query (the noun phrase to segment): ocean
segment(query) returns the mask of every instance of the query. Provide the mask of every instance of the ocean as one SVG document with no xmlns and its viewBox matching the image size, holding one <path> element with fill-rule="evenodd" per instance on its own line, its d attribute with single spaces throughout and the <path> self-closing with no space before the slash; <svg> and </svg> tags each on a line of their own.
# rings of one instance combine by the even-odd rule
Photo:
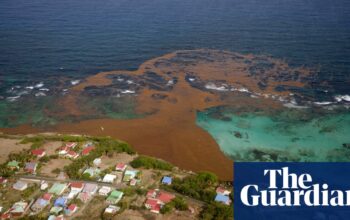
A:
<svg viewBox="0 0 350 220">
<path fill-rule="evenodd" d="M 56 1 L 48 0 L 1 0 L 0 8 L 0 127 L 12 127 L 24 124 L 39 126 L 56 124 L 61 118 L 48 117 L 44 112 L 48 109 L 59 112 L 59 107 L 52 105 L 58 97 L 68 93 L 70 87 L 83 81 L 87 77 L 103 71 L 120 70 L 136 70 L 144 61 L 178 50 L 188 50 L 204 48 L 230 51 L 245 54 L 266 55 L 286 61 L 291 66 L 306 66 L 317 70 L 308 92 L 312 102 L 320 103 L 320 108 L 338 103 L 348 108 L 350 99 L 350 2 L 346 0 L 269 0 L 265 1 L 251 0 L 125 0 L 87 1 L 69 0 Z M 211 112 L 218 109 L 214 108 L 203 112 L 199 112 L 197 124 L 209 132 L 216 140 L 224 152 L 234 159 L 249 160 L 261 160 L 261 152 L 257 159 L 236 154 L 237 150 L 254 146 L 261 149 L 269 147 L 274 150 L 281 150 L 293 148 L 293 144 L 298 143 L 297 149 L 310 147 L 310 142 L 314 149 L 327 147 L 330 142 L 334 143 L 333 148 L 342 149 L 342 144 L 350 142 L 347 135 L 349 128 L 349 111 L 343 110 L 339 113 L 308 114 L 308 122 L 304 124 L 279 116 L 273 117 L 269 114 L 258 116 L 248 113 L 242 117 L 254 126 L 239 130 L 237 112 L 225 109 L 224 113 L 230 117 L 231 121 L 221 121 L 211 116 Z M 323 120 L 324 114 L 343 119 L 339 129 L 331 130 L 326 137 L 314 127 L 315 120 L 330 125 L 335 119 Z M 295 128 L 291 128 L 291 134 L 284 134 L 277 140 L 271 140 L 282 131 L 265 136 L 264 131 L 275 124 L 286 126 L 297 124 Z M 123 113 L 115 113 L 109 109 L 105 113 L 105 117 L 118 118 L 134 117 L 129 105 Z M 332 160 L 325 153 L 316 158 L 312 156 L 295 159 L 285 156 L 291 160 Z M 239 138 L 232 137 L 232 130 L 248 134 L 250 143 Z M 304 137 L 297 139 L 303 129 L 312 130 L 310 138 Z"/>
</svg>

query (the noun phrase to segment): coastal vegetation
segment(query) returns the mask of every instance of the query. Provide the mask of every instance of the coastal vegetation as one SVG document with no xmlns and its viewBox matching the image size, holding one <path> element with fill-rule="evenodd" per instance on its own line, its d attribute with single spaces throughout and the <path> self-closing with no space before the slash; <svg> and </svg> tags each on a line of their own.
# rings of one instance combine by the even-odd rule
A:
<svg viewBox="0 0 350 220">
<path fill-rule="evenodd" d="M 173 169 L 173 165 L 165 161 L 150 157 L 141 155 L 143 156 L 139 156 L 133 160 L 130 164 L 131 166 L 135 168 L 139 168 L 141 167 L 147 169 L 167 170 L 170 171 Z"/>
</svg>

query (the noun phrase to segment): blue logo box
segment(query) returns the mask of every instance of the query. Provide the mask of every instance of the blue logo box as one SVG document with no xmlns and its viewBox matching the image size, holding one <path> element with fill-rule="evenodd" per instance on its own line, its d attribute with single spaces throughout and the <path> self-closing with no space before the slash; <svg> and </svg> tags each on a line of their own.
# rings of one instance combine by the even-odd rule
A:
<svg viewBox="0 0 350 220">
<path fill-rule="evenodd" d="M 234 162 L 234 219 L 238 220 L 298 220 L 350 220 L 350 163 L 340 162 L 329 163 L 317 162 L 299 163 L 285 162 Z"/>
</svg>

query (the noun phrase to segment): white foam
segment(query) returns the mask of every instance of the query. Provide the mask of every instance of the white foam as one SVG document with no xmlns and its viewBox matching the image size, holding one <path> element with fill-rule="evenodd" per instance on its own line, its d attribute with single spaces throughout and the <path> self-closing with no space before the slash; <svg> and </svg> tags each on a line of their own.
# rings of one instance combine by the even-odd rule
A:
<svg viewBox="0 0 350 220">
<path fill-rule="evenodd" d="M 34 86 L 28 86 L 24 88 L 29 89 L 31 90 L 34 89 Z"/>
<path fill-rule="evenodd" d="M 285 107 L 290 108 L 303 109 L 310 108 L 307 106 L 302 106 L 296 105 L 292 103 L 287 103 L 283 104 Z"/>
<path fill-rule="evenodd" d="M 188 78 L 188 80 L 192 82 L 195 81 L 195 78 Z"/>
<path fill-rule="evenodd" d="M 337 95 L 334 97 L 337 102 L 346 101 L 346 102 L 350 102 L 350 95 Z"/>
<path fill-rule="evenodd" d="M 127 80 L 128 85 L 129 84 L 132 84 L 134 82 L 131 80 Z"/>
<path fill-rule="evenodd" d="M 39 83 L 34 86 L 36 88 L 40 88 L 44 86 L 44 83 L 42 82 Z"/>
<path fill-rule="evenodd" d="M 174 81 L 173 80 L 169 80 L 167 83 L 168 87 L 169 86 L 174 84 Z"/>
<path fill-rule="evenodd" d="M 49 89 L 47 88 L 41 88 L 38 90 L 43 91 L 49 91 Z"/>
<path fill-rule="evenodd" d="M 39 92 L 34 95 L 37 97 L 45 96 L 47 95 L 43 92 Z"/>
<path fill-rule="evenodd" d="M 325 101 L 323 102 L 314 102 L 314 104 L 319 105 L 329 105 L 333 103 L 334 102 Z"/>
<path fill-rule="evenodd" d="M 122 91 L 121 92 L 121 93 L 126 94 L 133 94 L 136 92 L 132 90 L 124 90 Z"/>
<path fill-rule="evenodd" d="M 217 86 L 213 83 L 207 83 L 205 86 L 206 89 L 221 91 L 228 91 L 228 90 L 224 85 L 220 86 Z"/>
<path fill-rule="evenodd" d="M 71 85 L 76 85 L 80 83 L 80 80 L 73 80 L 69 83 L 71 83 Z"/>
<path fill-rule="evenodd" d="M 7 97 L 6 99 L 11 102 L 13 102 L 20 98 L 20 96 L 14 96 L 12 97 Z"/>
</svg>

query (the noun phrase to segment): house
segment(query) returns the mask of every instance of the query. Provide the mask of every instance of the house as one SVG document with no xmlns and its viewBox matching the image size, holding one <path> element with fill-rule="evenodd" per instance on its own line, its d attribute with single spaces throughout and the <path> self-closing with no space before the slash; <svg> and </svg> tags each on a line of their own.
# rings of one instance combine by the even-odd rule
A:
<svg viewBox="0 0 350 220">
<path fill-rule="evenodd" d="M 168 203 L 175 198 L 175 195 L 165 192 L 157 190 L 149 190 L 146 195 L 147 199 L 145 203 L 145 206 L 148 210 L 149 208 L 151 212 L 155 213 L 159 213 L 162 206 Z"/>
<path fill-rule="evenodd" d="M 135 186 L 136 185 L 138 181 L 135 179 L 131 179 L 130 184 L 130 186 Z"/>
<path fill-rule="evenodd" d="M 125 163 L 118 163 L 116 166 L 115 170 L 120 172 L 124 172 L 126 170 L 127 166 Z"/>
<path fill-rule="evenodd" d="M 42 197 L 42 199 L 46 200 L 46 201 L 50 202 L 53 196 L 53 195 L 49 193 L 45 193 Z"/>
<path fill-rule="evenodd" d="M 159 204 L 157 199 L 148 198 L 145 203 L 145 206 L 148 210 L 149 208 L 151 212 L 159 214 L 160 213 L 161 205 Z"/>
<path fill-rule="evenodd" d="M 219 194 L 217 194 L 215 198 L 215 201 L 218 202 L 222 203 L 226 205 L 230 205 L 231 203 L 231 201 L 229 197 L 225 195 Z"/>
<path fill-rule="evenodd" d="M 60 195 L 66 190 L 67 186 L 67 184 L 63 183 L 54 183 L 54 185 L 50 188 L 48 192 L 52 194 L 59 195 Z"/>
<path fill-rule="evenodd" d="M 103 196 L 107 196 L 111 191 L 111 187 L 106 186 L 102 186 L 99 190 L 99 192 L 98 190 L 99 195 Z"/>
<path fill-rule="evenodd" d="M 36 156 L 36 157 L 40 158 L 46 155 L 46 153 L 44 149 L 35 149 L 31 151 L 32 155 Z"/>
<path fill-rule="evenodd" d="M 120 207 L 112 205 L 110 205 L 105 209 L 104 213 L 110 214 L 114 214 L 118 212 L 120 209 Z"/>
<path fill-rule="evenodd" d="M 66 219 L 62 216 L 64 215 L 57 216 L 57 217 L 54 215 L 50 215 L 48 219 L 49 220 L 64 220 Z M 60 206 L 59 208 L 61 208 Z"/>
<path fill-rule="evenodd" d="M 77 145 L 77 143 L 73 142 L 68 142 L 64 145 L 67 147 L 71 149 L 74 149 Z"/>
<path fill-rule="evenodd" d="M 74 151 L 70 150 L 69 150 L 66 155 L 66 157 L 71 159 L 75 159 L 79 157 L 79 154 Z"/>
<path fill-rule="evenodd" d="M 17 190 L 22 191 L 28 188 L 28 183 L 26 182 L 24 182 L 20 180 L 19 180 L 13 185 L 13 189 Z"/>
<path fill-rule="evenodd" d="M 69 216 L 73 214 L 77 211 L 78 207 L 76 204 L 73 204 L 69 205 L 69 206 L 65 208 L 64 213 L 65 211 L 65 214 Z"/>
<path fill-rule="evenodd" d="M 67 179 L 68 176 L 62 171 L 61 171 L 57 177 L 58 180 L 62 180 L 62 181 Z"/>
<path fill-rule="evenodd" d="M 100 167 L 100 165 L 102 162 L 101 158 L 96 158 L 96 160 L 95 158 L 93 162 L 94 166 L 98 167 L 99 165 Z"/>
<path fill-rule="evenodd" d="M 156 197 L 162 205 L 167 203 L 171 201 L 171 200 L 175 198 L 175 195 L 171 194 L 172 193 L 163 192 L 159 192 L 157 196 Z"/>
<path fill-rule="evenodd" d="M 11 161 L 7 163 L 7 167 L 11 169 L 19 169 L 19 162 L 18 162 L 14 160 L 12 161 Z"/>
<path fill-rule="evenodd" d="M 3 177 L 0 177 L 0 184 L 6 184 L 8 181 L 8 179 Z"/>
<path fill-rule="evenodd" d="M 26 172 L 28 172 L 34 174 L 36 171 L 37 167 L 37 163 L 33 162 L 28 162 L 27 164 L 26 162 L 25 168 L 24 168 Z"/>
<path fill-rule="evenodd" d="M 83 189 L 83 192 L 90 193 L 88 194 L 93 195 L 97 192 L 98 188 L 98 185 L 96 184 L 90 183 L 86 183 Z"/>
<path fill-rule="evenodd" d="M 101 169 L 95 168 L 89 167 L 91 168 L 87 168 L 83 173 L 83 174 L 88 173 L 90 176 L 91 177 L 99 175 L 101 171 L 99 170 Z"/>
<path fill-rule="evenodd" d="M 65 207 L 67 202 L 68 202 L 68 199 L 65 197 L 59 197 L 55 200 L 54 205 L 55 206 Z"/>
<path fill-rule="evenodd" d="M 225 195 L 227 196 L 232 192 L 228 190 L 223 187 L 219 187 L 221 186 L 217 187 L 216 192 L 218 194 Z"/>
<path fill-rule="evenodd" d="M 81 192 L 83 193 L 79 193 L 77 198 L 83 202 L 84 203 L 88 202 L 91 198 L 92 196 L 91 194 L 86 192 Z"/>
<path fill-rule="evenodd" d="M 50 209 L 50 213 L 57 215 L 63 210 L 63 208 L 58 206 L 54 206 Z"/>
<path fill-rule="evenodd" d="M 108 197 L 107 197 L 106 201 L 110 204 L 114 204 L 118 203 L 121 199 L 123 195 L 123 192 L 115 190 L 114 189 Z"/>
<path fill-rule="evenodd" d="M 73 198 L 80 193 L 83 189 L 85 185 L 83 182 L 72 182 L 70 185 L 71 189 L 70 194 L 69 192 L 68 198 L 71 199 Z"/>
<path fill-rule="evenodd" d="M 10 210 L 10 212 L 12 216 L 12 217 L 16 217 L 20 216 L 25 213 L 28 207 L 29 206 L 27 202 L 22 201 L 14 203 Z"/>
<path fill-rule="evenodd" d="M 127 182 L 131 180 L 132 179 L 136 178 L 136 177 L 139 172 L 138 170 L 126 170 L 124 174 L 123 181 Z"/>
<path fill-rule="evenodd" d="M 47 189 L 49 185 L 48 186 L 48 182 L 44 181 L 41 181 L 40 190 L 44 191 L 45 190 Z"/>
<path fill-rule="evenodd" d="M 172 178 L 169 176 L 164 176 L 162 179 L 162 184 L 169 185 L 171 185 L 172 181 Z"/>
<path fill-rule="evenodd" d="M 31 210 L 35 212 L 39 212 L 45 208 L 49 203 L 49 201 L 42 198 L 38 198 L 31 207 Z"/>
<path fill-rule="evenodd" d="M 94 146 L 91 146 L 84 148 L 81 153 L 83 156 L 84 156 L 88 155 L 91 151 L 95 149 L 95 147 Z"/>
<path fill-rule="evenodd" d="M 66 155 L 70 149 L 70 148 L 66 146 L 63 146 L 59 148 L 59 150 L 58 154 L 61 155 Z"/>
<path fill-rule="evenodd" d="M 102 182 L 109 183 L 113 183 L 117 177 L 116 175 L 108 174 L 106 174 L 103 179 Z"/>
</svg>

